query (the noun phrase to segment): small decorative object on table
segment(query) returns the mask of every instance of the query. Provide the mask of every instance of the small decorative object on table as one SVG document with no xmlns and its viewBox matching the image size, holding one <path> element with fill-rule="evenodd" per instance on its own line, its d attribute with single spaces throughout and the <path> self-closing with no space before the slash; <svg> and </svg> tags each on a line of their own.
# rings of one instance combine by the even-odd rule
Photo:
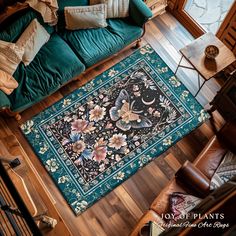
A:
<svg viewBox="0 0 236 236">
<path fill-rule="evenodd" d="M 218 56 L 219 52 L 219 50 L 217 46 L 213 45 L 208 45 L 205 49 L 205 56 L 209 59 L 214 59 Z"/>
</svg>

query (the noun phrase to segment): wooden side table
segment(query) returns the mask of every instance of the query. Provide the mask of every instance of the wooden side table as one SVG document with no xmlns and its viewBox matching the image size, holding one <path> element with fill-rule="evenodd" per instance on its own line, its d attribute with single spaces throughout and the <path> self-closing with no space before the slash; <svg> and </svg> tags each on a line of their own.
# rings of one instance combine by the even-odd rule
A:
<svg viewBox="0 0 236 236">
<path fill-rule="evenodd" d="M 180 67 L 188 69 L 196 70 L 198 73 L 198 89 L 194 97 L 196 97 L 204 85 L 206 81 L 210 80 L 212 78 L 236 60 L 235 56 L 214 34 L 210 33 L 206 33 L 200 37 L 195 40 L 190 44 L 179 50 L 182 56 L 176 69 L 175 75 Z M 216 45 L 219 49 L 219 54 L 215 60 L 210 59 L 206 58 L 204 52 L 207 45 Z M 184 57 L 192 67 L 186 66 L 181 64 Z M 204 79 L 203 83 L 201 85 L 200 76 Z"/>
</svg>

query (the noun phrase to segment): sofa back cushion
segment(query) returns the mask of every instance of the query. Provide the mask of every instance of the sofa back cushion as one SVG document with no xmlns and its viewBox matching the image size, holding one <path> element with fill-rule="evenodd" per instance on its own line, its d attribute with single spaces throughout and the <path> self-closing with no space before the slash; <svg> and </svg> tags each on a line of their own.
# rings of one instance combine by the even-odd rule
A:
<svg viewBox="0 0 236 236">
<path fill-rule="evenodd" d="M 34 19 L 25 30 L 17 41 L 16 43 L 18 47 L 23 48 L 24 48 L 24 54 L 22 60 L 25 65 L 29 65 L 43 45 L 49 40 L 50 36 L 46 30 L 44 28 L 37 20 L 38 19 Z"/>
<path fill-rule="evenodd" d="M 128 16 L 129 14 L 129 0 L 90 0 L 90 4 L 92 5 L 96 4 L 103 3 L 107 5 L 107 18 L 123 18 Z"/>
<path fill-rule="evenodd" d="M 100 4 L 96 5 L 90 6 L 68 7 L 65 7 L 64 14 L 65 12 L 66 29 L 71 30 L 94 28 L 106 27 L 107 26 L 106 19 L 106 5 L 104 4 Z"/>
<path fill-rule="evenodd" d="M 64 8 L 67 7 L 84 6 L 90 5 L 89 4 L 89 0 L 57 0 L 59 9 L 58 10 L 58 21 L 57 26 L 58 30 L 62 30 L 65 28 L 66 22 L 65 24 Z"/>
</svg>

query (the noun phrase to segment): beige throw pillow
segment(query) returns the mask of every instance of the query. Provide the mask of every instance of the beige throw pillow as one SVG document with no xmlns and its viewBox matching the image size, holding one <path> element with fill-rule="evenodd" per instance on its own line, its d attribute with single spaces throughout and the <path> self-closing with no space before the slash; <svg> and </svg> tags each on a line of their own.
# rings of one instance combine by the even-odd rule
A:
<svg viewBox="0 0 236 236">
<path fill-rule="evenodd" d="M 0 40 L 0 69 L 6 72 L 11 75 L 14 73 L 22 59 L 23 53 L 24 55 L 24 50 L 23 48 L 19 48 L 16 44 Z"/>
<path fill-rule="evenodd" d="M 90 5 L 92 5 L 100 3 L 105 3 L 107 6 L 107 18 L 123 18 L 128 16 L 129 14 L 129 0 L 90 0 Z"/>
<path fill-rule="evenodd" d="M 106 5 L 104 4 L 96 4 L 98 5 L 88 6 L 69 7 L 65 7 L 64 10 L 66 25 L 66 29 L 71 30 L 83 29 L 92 28 L 106 27 L 107 26 L 106 19 Z"/>
<path fill-rule="evenodd" d="M 50 36 L 46 30 L 44 28 L 37 20 L 38 19 L 34 19 L 28 26 L 22 34 L 16 43 L 19 47 L 24 48 L 25 51 L 22 60 L 25 65 L 29 65 L 44 44 L 49 40 Z"/>
<path fill-rule="evenodd" d="M 9 74 L 2 70 L 0 70 L 0 90 L 1 90 L 8 95 L 10 95 L 13 91 L 14 89 L 18 87 L 18 82 Z"/>
</svg>

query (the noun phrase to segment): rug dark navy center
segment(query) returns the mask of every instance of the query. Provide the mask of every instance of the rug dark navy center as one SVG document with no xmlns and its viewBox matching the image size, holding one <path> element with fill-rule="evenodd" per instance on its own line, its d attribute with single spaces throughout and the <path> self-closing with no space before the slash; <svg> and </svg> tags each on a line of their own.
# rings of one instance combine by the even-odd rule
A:
<svg viewBox="0 0 236 236">
<path fill-rule="evenodd" d="M 201 106 L 175 76 L 150 45 L 146 45 L 122 61 L 100 75 L 93 80 L 23 124 L 21 128 L 31 145 L 61 191 L 69 204 L 76 214 L 80 214 L 90 206 L 136 172 L 140 168 L 158 156 L 187 134 L 198 127 L 208 116 Z"/>
</svg>

